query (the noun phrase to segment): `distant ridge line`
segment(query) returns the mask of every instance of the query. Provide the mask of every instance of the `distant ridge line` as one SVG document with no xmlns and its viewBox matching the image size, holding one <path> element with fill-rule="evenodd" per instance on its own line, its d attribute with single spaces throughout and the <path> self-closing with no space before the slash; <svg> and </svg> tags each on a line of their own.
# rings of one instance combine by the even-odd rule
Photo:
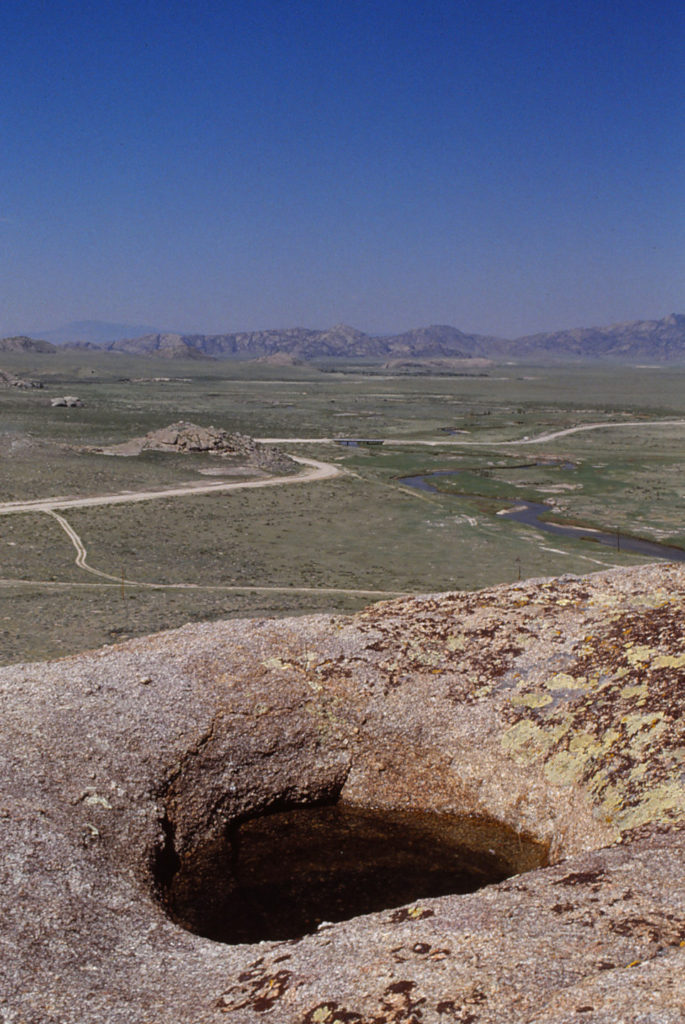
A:
<svg viewBox="0 0 685 1024">
<path fill-rule="evenodd" d="M 298 327 L 217 334 L 150 333 L 96 345 L 92 341 L 75 338 L 63 348 L 98 348 L 135 355 L 193 359 L 224 358 L 301 360 L 370 358 L 375 359 L 424 359 L 428 358 L 467 359 L 479 358 L 498 359 L 611 359 L 621 361 L 649 360 L 661 363 L 685 361 L 685 315 L 673 313 L 659 320 L 638 320 L 601 327 L 577 328 L 534 334 L 512 339 L 464 332 L 450 325 L 434 325 L 416 328 L 393 336 L 372 336 L 343 323 L 323 330 Z M 0 340 L 0 351 L 29 350 L 54 353 L 59 347 L 50 342 L 21 336 Z"/>
</svg>

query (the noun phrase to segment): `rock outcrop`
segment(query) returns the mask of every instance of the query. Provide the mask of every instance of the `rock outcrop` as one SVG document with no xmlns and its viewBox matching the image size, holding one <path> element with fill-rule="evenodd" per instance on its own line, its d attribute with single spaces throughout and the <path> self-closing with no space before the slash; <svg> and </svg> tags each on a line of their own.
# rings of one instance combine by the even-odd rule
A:
<svg viewBox="0 0 685 1024">
<path fill-rule="evenodd" d="M 213 426 L 205 427 L 185 421 L 179 421 L 168 426 L 123 443 L 98 450 L 111 455 L 134 456 L 146 451 L 156 451 L 182 455 L 203 453 L 242 460 L 268 472 L 288 473 L 297 470 L 297 464 L 279 449 L 261 444 L 248 435 L 230 432 Z"/>
<path fill-rule="evenodd" d="M 28 378 L 21 378 L 7 371 L 0 370 L 0 387 L 15 387 L 21 389 L 31 389 L 35 388 L 39 389 L 43 388 L 43 383 L 37 380 Z"/>
<path fill-rule="evenodd" d="M 56 346 L 46 341 L 21 335 L 23 336 L 16 336 L 0 338 L 0 351 L 11 352 L 26 352 L 48 354 L 56 352 L 57 350 Z"/>
<path fill-rule="evenodd" d="M 83 402 L 79 397 L 67 395 L 51 399 L 50 403 L 53 408 L 57 407 L 80 408 L 84 406 Z"/>
<path fill-rule="evenodd" d="M 397 373 L 404 373 L 414 375 L 469 375 L 481 372 L 491 368 L 493 364 L 491 360 L 480 358 L 422 358 L 393 359 L 384 364 L 382 368 Z"/>
<path fill-rule="evenodd" d="M 147 334 L 137 339 L 125 339 L 111 343 L 105 346 L 108 350 L 142 356 L 153 356 L 168 359 L 190 359 L 194 360 L 210 358 L 209 354 L 193 344 L 189 339 L 182 335 L 176 333 Z"/>
<path fill-rule="evenodd" d="M 2 928 L 0 1017 L 15 1024 L 164 1024 L 277 1021 L 281 1024 L 441 1024 L 682 1021 L 685 1002 L 685 780 L 683 776 L 685 689 L 685 568 L 667 565 L 531 582 L 474 593 L 432 595 L 373 606 L 353 617 L 330 616 L 196 625 L 51 663 L 13 666 L 0 671 L 0 785 Z M 336 864 L 332 918 L 292 928 L 260 918 L 270 901 L 286 909 L 292 878 L 287 859 L 300 842 L 305 855 L 349 841 L 356 814 L 382 850 L 409 862 L 421 835 L 433 844 L 424 856 L 427 867 L 452 844 L 481 889 L 408 890 L 400 906 L 393 888 L 368 903 L 372 913 L 348 919 L 342 893 L 364 886 L 378 865 Z M 306 887 L 322 869 L 326 855 L 300 869 Z M 248 939 L 232 930 L 239 915 Z"/>
</svg>

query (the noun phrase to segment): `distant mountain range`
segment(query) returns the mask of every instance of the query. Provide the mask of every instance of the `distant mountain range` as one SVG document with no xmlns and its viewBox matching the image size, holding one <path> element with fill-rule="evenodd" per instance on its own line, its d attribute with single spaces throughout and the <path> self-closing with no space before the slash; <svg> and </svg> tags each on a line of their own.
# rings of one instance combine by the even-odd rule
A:
<svg viewBox="0 0 685 1024">
<path fill-rule="evenodd" d="M 626 362 L 685 362 L 685 315 L 672 314 L 660 320 L 635 321 L 603 327 L 583 328 L 531 335 L 512 340 L 463 332 L 452 326 L 429 326 L 386 337 L 368 335 L 352 327 L 340 325 L 324 330 L 293 328 L 208 335 L 152 332 L 108 342 L 100 347 L 113 352 L 169 358 L 227 358 L 260 359 L 275 357 L 284 361 L 334 358 L 417 359 L 438 357 L 508 359 L 608 359 Z M 32 348 L 37 351 L 57 351 L 49 341 L 22 337 L 0 340 L 0 351 Z M 75 340 L 63 347 L 92 348 L 92 337 L 85 342 Z"/>
<path fill-rule="evenodd" d="M 634 321 L 605 327 L 583 328 L 526 336 L 515 341 L 516 354 L 523 357 L 531 355 L 562 355 L 577 358 L 607 358 L 625 361 L 643 359 L 667 362 L 685 360 L 685 314 L 672 314 L 659 320 Z"/>
<path fill-rule="evenodd" d="M 285 354 L 304 360 L 327 358 L 374 358 L 383 359 L 388 357 L 433 355 L 466 356 L 468 348 L 479 349 L 483 344 L 496 340 L 476 335 L 467 335 L 453 327 L 437 327 L 423 328 L 390 338 L 372 336 L 346 325 L 338 325 L 326 330 L 292 328 L 214 335 L 152 334 L 137 338 L 117 341 L 106 347 L 114 351 L 175 356 L 227 358 L 262 358 Z"/>
</svg>

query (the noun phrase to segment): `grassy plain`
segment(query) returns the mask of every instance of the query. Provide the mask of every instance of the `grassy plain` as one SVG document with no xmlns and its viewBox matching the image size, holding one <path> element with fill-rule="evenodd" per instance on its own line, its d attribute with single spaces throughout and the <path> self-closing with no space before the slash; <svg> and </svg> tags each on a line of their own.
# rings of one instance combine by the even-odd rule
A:
<svg viewBox="0 0 685 1024">
<path fill-rule="evenodd" d="M 213 457 L 152 454 L 128 458 L 79 453 L 74 447 L 118 443 L 181 419 L 264 437 L 358 437 L 441 442 L 436 448 L 409 443 L 399 446 L 282 445 L 286 451 L 337 463 L 345 472 L 333 481 L 70 510 L 62 513 L 86 546 L 88 564 L 116 578 L 107 581 L 76 566 L 73 544 L 53 518 L 37 513 L 0 516 L 0 660 L 6 662 L 59 655 L 204 618 L 352 610 L 372 599 L 360 591 L 417 592 L 472 588 L 529 577 L 637 564 L 646 558 L 571 538 L 555 537 L 495 515 L 520 498 L 549 502 L 552 517 L 685 547 L 685 426 L 648 426 L 653 421 L 685 419 L 685 368 L 496 366 L 484 376 L 404 377 L 368 365 L 337 372 L 242 363 L 154 361 L 111 354 L 66 352 L 55 355 L 1 354 L 1 368 L 44 381 L 44 390 L 0 390 L 0 502 L 60 495 L 79 496 L 141 490 L 215 478 L 204 475 L 226 465 Z M 641 425 L 580 432 L 536 444 L 501 444 L 590 423 L 620 423 L 637 420 Z M 438 478 L 439 493 L 425 493 L 405 487 L 400 477 L 447 470 L 459 472 Z M 86 403 L 82 409 L 50 408 L 51 396 L 75 393 Z"/>
</svg>

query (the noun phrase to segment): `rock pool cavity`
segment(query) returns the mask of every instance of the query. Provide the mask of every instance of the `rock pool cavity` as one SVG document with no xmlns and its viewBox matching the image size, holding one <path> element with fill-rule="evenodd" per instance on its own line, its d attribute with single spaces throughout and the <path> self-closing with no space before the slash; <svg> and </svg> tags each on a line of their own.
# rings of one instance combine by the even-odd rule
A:
<svg viewBox="0 0 685 1024">
<path fill-rule="evenodd" d="M 340 803 L 330 806 L 308 806 L 260 816 L 230 827 L 221 841 L 200 851 L 189 864 L 181 865 L 166 886 L 165 902 L 171 917 L 185 928 L 215 940 L 230 943 L 293 939 L 315 931 L 324 922 L 335 922 L 384 909 L 399 908 L 398 915 L 413 913 L 405 907 L 417 899 L 469 892 L 547 863 L 548 846 L 492 820 L 410 811 L 373 810 Z"/>
</svg>

